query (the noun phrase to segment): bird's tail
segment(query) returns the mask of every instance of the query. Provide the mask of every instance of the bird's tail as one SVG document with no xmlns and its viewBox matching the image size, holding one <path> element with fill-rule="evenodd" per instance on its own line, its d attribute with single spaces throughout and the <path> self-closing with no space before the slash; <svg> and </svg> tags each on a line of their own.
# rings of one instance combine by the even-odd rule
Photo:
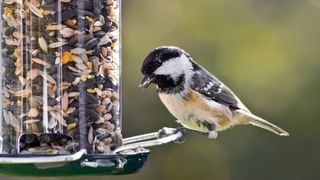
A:
<svg viewBox="0 0 320 180">
<path fill-rule="evenodd" d="M 249 123 L 253 125 L 264 129 L 274 133 L 275 134 L 281 136 L 289 136 L 289 134 L 288 132 L 273 124 L 251 113 L 243 110 L 239 110 L 241 114 L 245 116 L 247 121 L 249 121 Z"/>
</svg>

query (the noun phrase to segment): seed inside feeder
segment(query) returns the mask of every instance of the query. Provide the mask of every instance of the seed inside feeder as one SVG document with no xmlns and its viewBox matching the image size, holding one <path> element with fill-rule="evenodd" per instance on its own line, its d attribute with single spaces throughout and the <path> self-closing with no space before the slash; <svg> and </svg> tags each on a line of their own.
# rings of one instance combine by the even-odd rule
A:
<svg viewBox="0 0 320 180">
<path fill-rule="evenodd" d="M 86 148 L 89 153 L 108 153 L 121 144 L 116 137 L 115 129 L 121 129 L 118 114 L 119 99 L 114 97 L 119 97 L 119 50 L 118 46 L 119 32 L 119 5 L 117 0 L 110 0 L 79 1 L 71 0 L 34 0 L 18 1 L 1 1 L 2 13 L 2 30 L 1 35 L 3 40 L 2 53 L 3 66 L 1 87 L 2 97 L 2 131 L 2 138 L 6 141 L 2 141 L 3 153 L 46 154 L 67 154 L 76 152 L 81 148 Z"/>
</svg>

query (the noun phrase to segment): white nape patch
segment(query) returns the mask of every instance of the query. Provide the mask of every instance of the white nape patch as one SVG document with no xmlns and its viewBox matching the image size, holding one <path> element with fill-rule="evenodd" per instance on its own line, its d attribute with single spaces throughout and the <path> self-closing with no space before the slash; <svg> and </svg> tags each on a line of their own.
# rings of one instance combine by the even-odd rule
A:
<svg viewBox="0 0 320 180">
<path fill-rule="evenodd" d="M 186 55 L 183 54 L 179 57 L 173 58 L 164 62 L 155 72 L 156 75 L 170 75 L 173 79 L 177 80 L 182 74 L 185 74 L 186 81 L 192 77 L 193 73 L 193 67 L 190 61 Z"/>
</svg>

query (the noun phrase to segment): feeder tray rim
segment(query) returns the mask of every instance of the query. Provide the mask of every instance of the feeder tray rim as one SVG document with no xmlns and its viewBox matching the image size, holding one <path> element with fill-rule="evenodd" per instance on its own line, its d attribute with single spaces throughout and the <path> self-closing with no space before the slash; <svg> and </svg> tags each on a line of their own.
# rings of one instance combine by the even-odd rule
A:
<svg viewBox="0 0 320 180">
<path fill-rule="evenodd" d="M 91 175 L 116 175 L 131 174 L 136 172 L 144 166 L 150 152 L 146 147 L 158 146 L 172 142 L 180 143 L 184 134 L 189 133 L 193 133 L 207 135 L 206 133 L 200 132 L 182 127 L 183 128 L 168 128 L 164 127 L 156 132 L 139 135 L 123 139 L 123 145 L 117 148 L 109 154 L 87 154 L 87 149 L 82 149 L 75 153 L 67 155 L 47 154 L 0 154 L 0 173 L 3 175 L 28 176 L 68 176 Z"/>
<path fill-rule="evenodd" d="M 87 149 L 81 149 L 77 152 L 73 154 L 66 155 L 66 154 L 25 154 L 0 154 L 0 164 L 13 164 L 46 163 L 56 163 L 78 161 L 84 157 L 88 158 L 92 157 L 99 158 L 99 157 L 103 158 L 125 156 L 132 156 L 142 154 L 146 154 L 150 153 L 150 150 L 144 148 L 151 147 L 166 144 L 177 140 L 182 138 L 183 133 L 175 128 L 169 128 L 165 127 L 156 132 L 139 135 L 123 139 L 123 145 L 117 148 L 109 154 L 87 154 Z"/>
</svg>

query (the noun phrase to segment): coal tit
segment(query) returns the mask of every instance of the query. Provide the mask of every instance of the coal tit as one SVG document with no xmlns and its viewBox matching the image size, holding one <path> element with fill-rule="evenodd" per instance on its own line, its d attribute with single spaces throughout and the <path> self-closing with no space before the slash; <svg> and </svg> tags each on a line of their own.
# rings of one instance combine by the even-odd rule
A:
<svg viewBox="0 0 320 180">
<path fill-rule="evenodd" d="M 144 76 L 143 80 L 141 81 L 140 86 L 146 88 L 152 83 L 156 85 L 159 96 L 162 102 L 183 127 L 202 132 L 206 132 L 210 138 L 216 138 L 218 131 L 222 131 L 232 126 L 240 124 L 251 124 L 270 131 L 281 136 L 288 136 L 289 133 L 273 124 L 251 113 L 248 109 L 230 89 L 217 78 L 193 60 L 190 55 L 180 48 L 169 46 L 163 46 L 155 49 L 147 55 L 142 65 L 141 70 Z"/>
</svg>

